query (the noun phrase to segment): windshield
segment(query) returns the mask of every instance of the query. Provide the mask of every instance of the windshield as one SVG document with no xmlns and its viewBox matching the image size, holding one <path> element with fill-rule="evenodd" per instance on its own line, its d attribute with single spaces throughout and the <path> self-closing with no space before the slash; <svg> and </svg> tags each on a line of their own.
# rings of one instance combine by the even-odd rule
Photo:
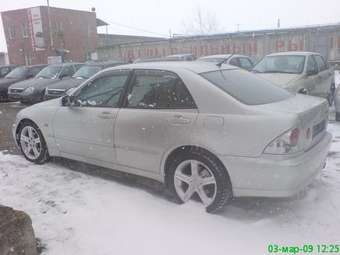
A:
<svg viewBox="0 0 340 255">
<path fill-rule="evenodd" d="M 238 70 L 221 70 L 204 73 L 200 75 L 236 99 L 245 104 L 250 105 L 255 105 L 266 104 L 274 102 L 283 100 L 287 98 L 292 94 L 282 89 L 277 87 L 270 82 L 259 77 L 244 70 Z"/>
<path fill-rule="evenodd" d="M 53 65 L 55 66 L 48 66 L 43 69 L 38 73 L 36 77 L 38 78 L 53 79 L 57 78 L 58 75 L 62 68 L 62 66 L 57 66 Z"/>
<path fill-rule="evenodd" d="M 260 61 L 254 68 L 253 70 L 254 72 L 265 73 L 285 73 L 298 74 L 302 73 L 304 68 L 305 62 L 305 56 L 291 55 L 278 55 L 274 56 L 267 56 Z"/>
<path fill-rule="evenodd" d="M 98 66 L 83 66 L 71 77 L 76 78 L 88 79 L 95 74 L 102 69 Z"/>
<path fill-rule="evenodd" d="M 13 70 L 8 74 L 4 77 L 11 79 L 17 79 L 24 78 L 26 74 L 27 70 L 27 68 L 23 66 L 22 67 L 18 67 Z"/>
</svg>

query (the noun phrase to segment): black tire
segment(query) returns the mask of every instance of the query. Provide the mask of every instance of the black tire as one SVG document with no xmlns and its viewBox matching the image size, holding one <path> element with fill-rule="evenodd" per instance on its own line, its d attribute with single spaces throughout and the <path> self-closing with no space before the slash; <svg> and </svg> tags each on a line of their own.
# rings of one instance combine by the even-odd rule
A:
<svg viewBox="0 0 340 255">
<path fill-rule="evenodd" d="M 168 169 L 166 169 L 166 184 L 176 203 L 182 204 L 183 202 L 176 192 L 174 181 L 174 177 L 175 171 L 178 165 L 182 162 L 186 160 L 196 160 L 201 162 L 210 168 L 215 178 L 217 187 L 216 196 L 214 200 L 206 209 L 207 213 L 216 213 L 222 210 L 228 203 L 232 198 L 232 187 L 230 179 L 226 169 L 220 161 L 216 157 L 209 153 L 200 149 L 191 149 L 180 154 L 168 165 Z"/>
<path fill-rule="evenodd" d="M 36 164 L 43 164 L 49 160 L 49 155 L 46 143 L 41 131 L 38 126 L 34 123 L 30 121 L 25 121 L 25 122 L 21 124 L 19 129 L 18 132 L 18 143 L 21 151 L 24 156 L 27 160 Z M 34 128 L 39 136 L 41 143 L 41 150 L 40 155 L 37 159 L 33 160 L 26 156 L 26 155 L 23 150 L 20 140 L 21 134 L 23 129 L 28 126 L 30 126 Z"/>
<path fill-rule="evenodd" d="M 338 121 L 340 121 L 340 112 L 336 112 L 335 120 Z"/>
</svg>

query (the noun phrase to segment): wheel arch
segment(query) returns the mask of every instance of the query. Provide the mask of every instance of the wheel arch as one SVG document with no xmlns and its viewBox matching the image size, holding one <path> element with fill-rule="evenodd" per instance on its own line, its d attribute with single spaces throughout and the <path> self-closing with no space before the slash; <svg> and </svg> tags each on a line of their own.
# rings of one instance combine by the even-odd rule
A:
<svg viewBox="0 0 340 255">
<path fill-rule="evenodd" d="M 202 152 L 210 155 L 215 158 L 217 162 L 223 166 L 225 170 L 231 184 L 231 180 L 230 175 L 227 169 L 227 167 L 218 156 L 214 152 L 209 149 L 202 147 L 204 146 L 192 145 L 182 145 L 171 149 L 167 152 L 163 158 L 161 166 L 161 174 L 164 184 L 167 185 L 166 181 L 167 177 L 166 179 L 167 170 L 171 161 L 172 160 L 176 158 L 180 153 L 189 152 L 193 150 L 197 151 L 198 150 L 202 151 Z"/>
<path fill-rule="evenodd" d="M 43 132 L 42 131 L 37 124 L 38 123 L 36 123 L 32 120 L 28 118 L 24 118 L 20 120 L 16 127 L 15 134 L 16 143 L 18 144 L 19 140 L 18 134 L 19 136 L 19 131 L 24 123 L 28 123 L 28 122 L 32 123 L 39 128 L 39 129 L 43 135 L 44 136 Z"/>
</svg>

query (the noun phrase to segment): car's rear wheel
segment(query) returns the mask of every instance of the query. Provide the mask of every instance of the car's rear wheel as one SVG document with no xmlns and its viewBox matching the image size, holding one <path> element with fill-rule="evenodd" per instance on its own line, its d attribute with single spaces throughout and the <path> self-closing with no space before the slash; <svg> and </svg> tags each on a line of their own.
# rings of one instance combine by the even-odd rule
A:
<svg viewBox="0 0 340 255">
<path fill-rule="evenodd" d="M 26 159 L 37 164 L 42 164 L 46 162 L 49 158 L 47 147 L 43 136 L 40 130 L 33 122 L 27 121 L 21 125 L 18 134 L 18 143 L 22 152 Z"/>
<path fill-rule="evenodd" d="M 340 112 L 336 112 L 336 116 L 335 117 L 336 121 L 340 121 Z"/>
<path fill-rule="evenodd" d="M 213 156 L 199 150 L 195 150 L 190 152 L 185 152 L 184 155 L 179 155 L 169 166 L 167 177 L 167 183 L 171 192 L 174 196 L 176 202 L 180 203 L 184 203 L 197 196 L 206 209 L 207 212 L 213 213 L 217 212 L 225 206 L 232 199 L 232 191 L 230 179 L 224 166 Z"/>
</svg>

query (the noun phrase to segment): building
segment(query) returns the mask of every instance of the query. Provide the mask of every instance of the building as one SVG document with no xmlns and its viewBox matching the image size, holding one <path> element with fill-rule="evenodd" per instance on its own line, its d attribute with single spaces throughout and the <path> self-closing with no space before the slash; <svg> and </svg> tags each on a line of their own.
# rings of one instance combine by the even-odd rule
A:
<svg viewBox="0 0 340 255">
<path fill-rule="evenodd" d="M 258 60 L 269 53 L 285 51 L 312 51 L 321 53 L 327 60 L 335 60 L 340 59 L 340 23 L 338 24 L 326 25 L 270 30 L 249 31 L 211 35 L 172 38 L 164 40 L 164 39 L 140 42 L 119 43 L 114 45 L 98 45 L 97 54 L 99 59 L 106 59 L 110 58 L 117 59 L 122 59 L 127 61 L 139 58 L 155 58 L 178 53 L 191 53 L 198 57 L 206 55 L 217 54 L 232 53 L 243 54 L 251 56 L 254 60 Z"/>
<path fill-rule="evenodd" d="M 8 65 L 9 64 L 8 55 L 6 52 L 0 52 L 0 66 L 4 65 Z"/>
<path fill-rule="evenodd" d="M 61 56 L 67 61 L 85 61 L 96 51 L 97 43 L 97 26 L 108 25 L 95 17 L 97 13 L 84 11 L 42 6 L 29 8 L 7 11 L 1 13 L 9 56 L 9 60 L 11 64 L 36 64 L 47 63 L 49 56 Z"/>
</svg>

